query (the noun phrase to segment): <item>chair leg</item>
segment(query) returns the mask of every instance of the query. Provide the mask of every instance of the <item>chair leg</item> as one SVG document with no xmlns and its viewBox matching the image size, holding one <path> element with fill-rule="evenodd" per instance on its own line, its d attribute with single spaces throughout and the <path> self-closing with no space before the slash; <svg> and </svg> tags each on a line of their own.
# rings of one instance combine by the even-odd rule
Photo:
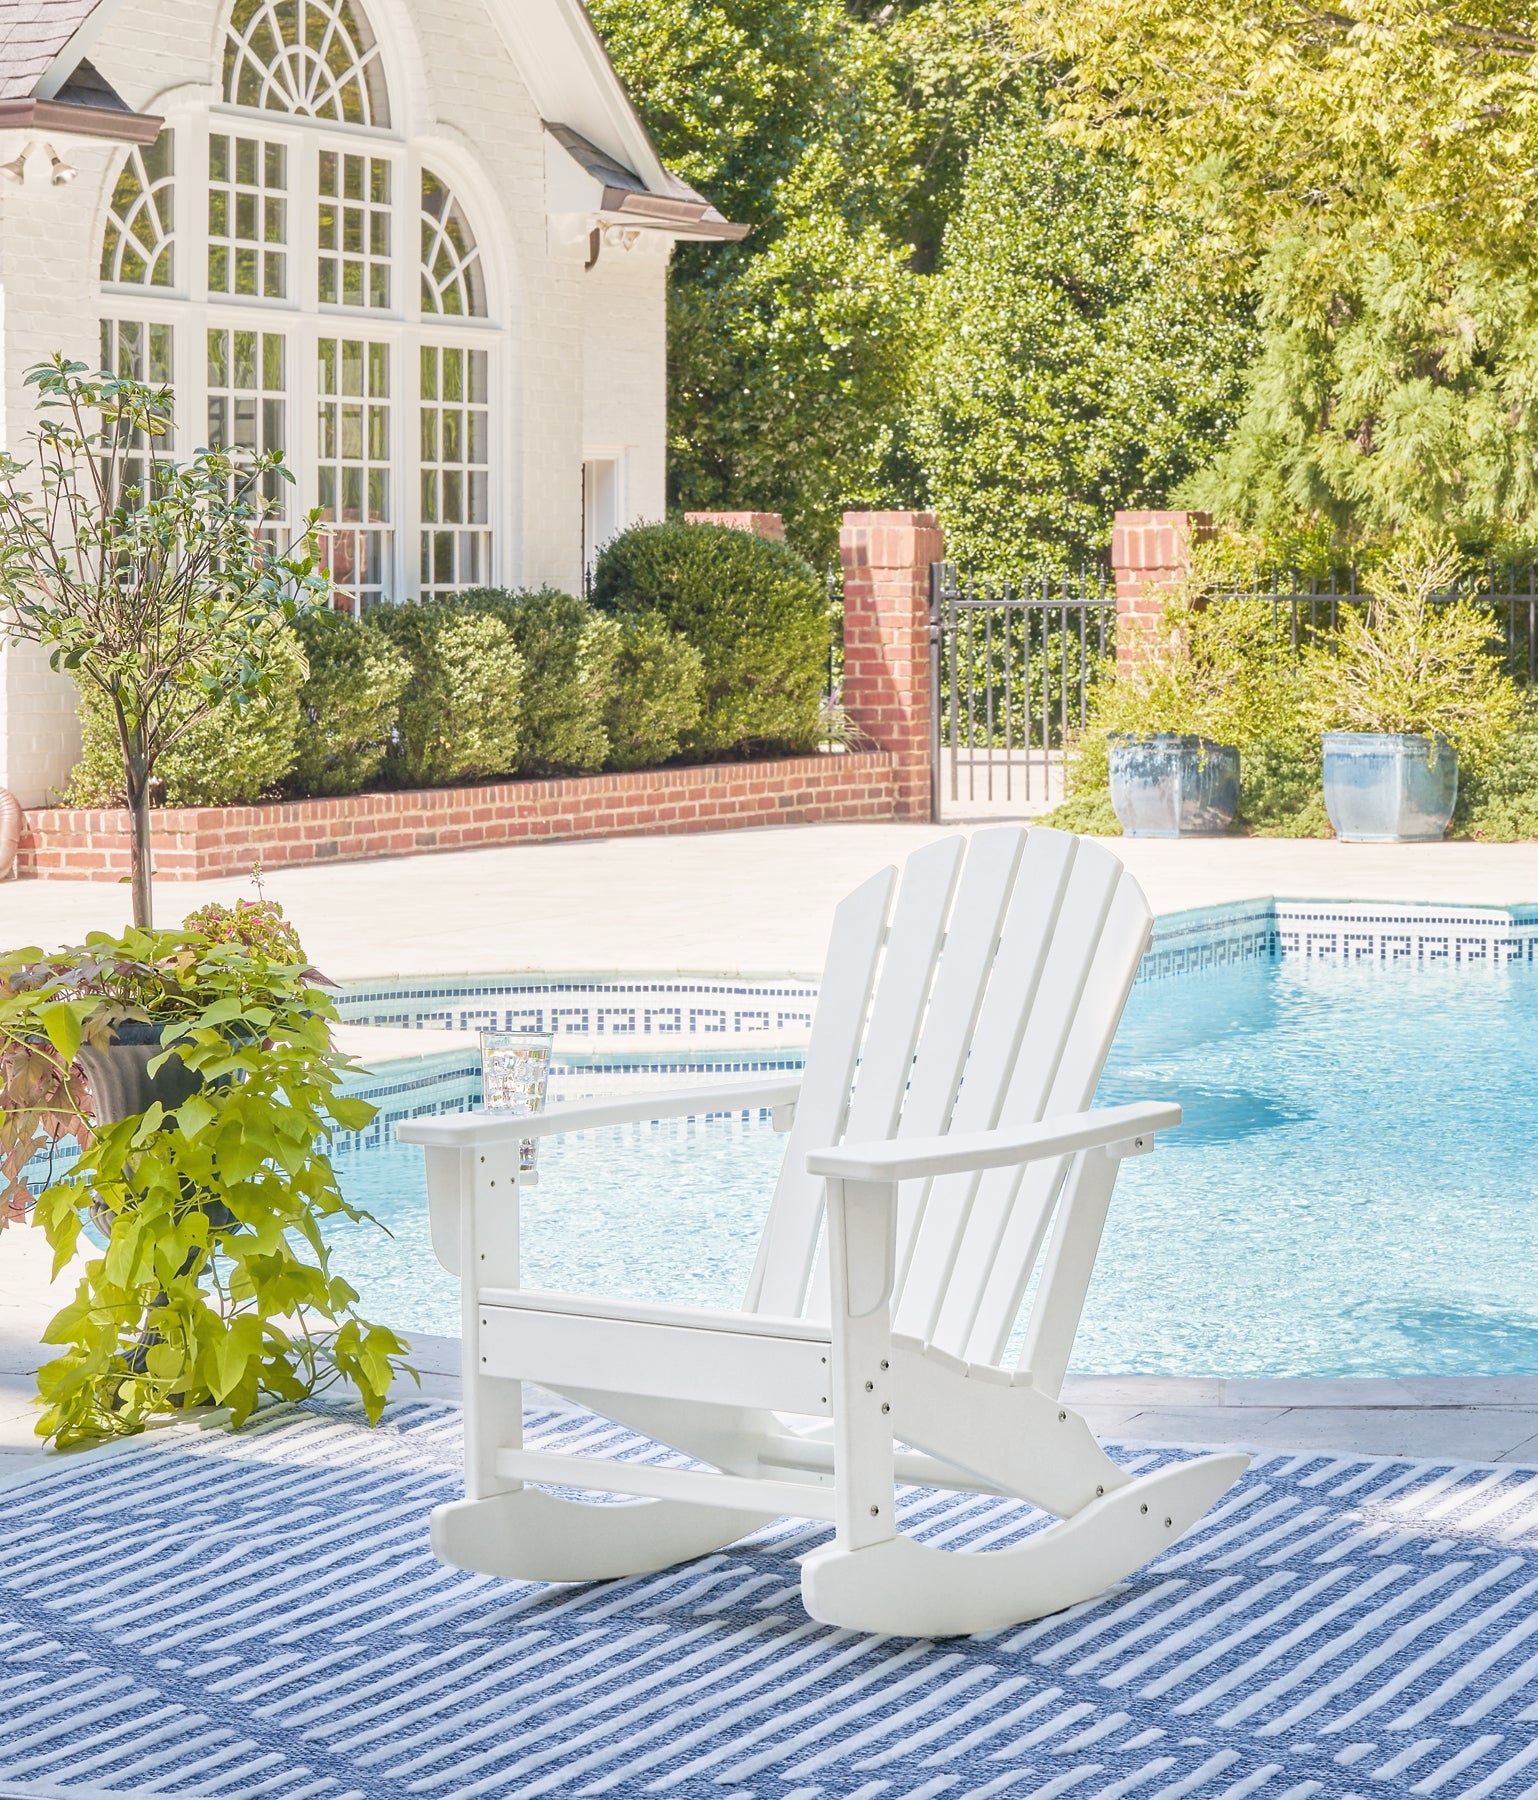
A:
<svg viewBox="0 0 1538 1800">
<path fill-rule="evenodd" d="M 430 1523 L 431 1546 L 441 1560 L 462 1568 L 514 1580 L 560 1582 L 608 1580 L 655 1572 L 709 1553 L 770 1523 L 770 1516 L 661 1500 L 598 1504 L 569 1499 L 528 1486 L 480 1499 L 451 1502 L 434 1509 Z"/>
<path fill-rule="evenodd" d="M 822 1622 L 852 1630 L 911 1637 L 954 1636 L 1001 1628 L 1051 1614 L 1094 1597 L 1167 1549 L 1239 1479 L 1251 1460 L 1243 1453 L 1224 1453 L 1193 1460 L 1136 1480 L 1091 1502 L 1072 1517 L 1039 1532 L 1015 1548 L 982 1552 L 946 1551 L 900 1536 L 859 1549 L 841 1549 L 836 1542 L 809 1555 L 802 1565 L 802 1596 L 808 1614 Z"/>
</svg>

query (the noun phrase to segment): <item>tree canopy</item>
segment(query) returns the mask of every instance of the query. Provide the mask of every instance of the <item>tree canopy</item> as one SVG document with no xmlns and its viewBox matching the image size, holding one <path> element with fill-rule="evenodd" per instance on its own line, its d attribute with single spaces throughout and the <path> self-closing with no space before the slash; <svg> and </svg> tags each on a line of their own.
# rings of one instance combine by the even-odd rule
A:
<svg viewBox="0 0 1538 1800">
<path fill-rule="evenodd" d="M 1036 95 L 1027 92 L 995 120 L 972 152 L 929 295 L 930 352 L 914 403 L 915 452 L 947 526 L 949 553 L 959 561 L 998 572 L 1088 560 L 1104 545 L 1115 508 L 1159 505 L 1175 484 L 1206 462 L 1233 424 L 1252 336 L 1245 304 L 1205 294 L 1190 281 L 1194 232 L 1139 205 L 1126 164 L 1109 156 L 1083 154 L 1051 135 Z"/>
<path fill-rule="evenodd" d="M 1284 0 L 1043 0 L 1020 24 L 1063 60 L 1058 102 L 1065 130 L 1079 146 L 1126 157 L 1152 200 L 1196 225 L 1207 279 L 1256 295 L 1262 339 L 1233 443 L 1188 494 L 1245 523 L 1280 533 L 1312 524 L 1338 544 L 1391 536 L 1414 524 L 1448 524 L 1469 544 L 1491 548 L 1538 531 L 1534 406 L 1538 375 L 1533 239 L 1538 210 L 1538 32 L 1533 18 L 1495 0 L 1365 0 L 1329 8 Z"/>
<path fill-rule="evenodd" d="M 792 543 L 819 562 L 832 556 L 840 507 L 936 504 L 964 554 L 1018 560 L 1067 530 L 1071 555 L 1104 541 L 1112 505 L 1151 496 L 1198 460 L 1210 424 L 1231 400 L 1232 369 L 1217 373 L 1219 397 L 1202 411 L 1191 384 L 1236 348 L 1225 327 L 1189 368 L 1155 368 L 1165 331 L 1176 364 L 1192 352 L 1182 276 L 1165 280 L 1161 246 L 1140 250 L 1121 164 L 1045 137 L 1037 56 L 997 0 L 853 0 L 595 0 L 594 17 L 667 163 L 753 232 L 740 246 L 681 246 L 674 259 L 670 307 L 670 499 L 685 508 L 755 507 L 782 511 Z M 1058 303 L 1037 306 L 1018 284 L 1050 275 Z M 1074 228 L 1054 215 L 1071 192 Z M 1073 490 L 1059 503 L 1046 490 L 1064 479 Z M 1093 217 L 1101 192 L 1112 212 Z"/>
</svg>

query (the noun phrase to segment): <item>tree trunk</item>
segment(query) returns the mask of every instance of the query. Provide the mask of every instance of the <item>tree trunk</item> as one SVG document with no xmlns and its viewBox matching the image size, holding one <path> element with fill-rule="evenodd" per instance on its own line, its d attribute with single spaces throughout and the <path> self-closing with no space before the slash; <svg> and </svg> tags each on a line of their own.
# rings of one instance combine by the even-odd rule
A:
<svg viewBox="0 0 1538 1800">
<path fill-rule="evenodd" d="M 140 773 L 130 778 L 128 791 L 131 831 L 131 872 L 133 919 L 135 926 L 147 930 L 153 928 L 151 837 L 148 775 Z"/>
</svg>

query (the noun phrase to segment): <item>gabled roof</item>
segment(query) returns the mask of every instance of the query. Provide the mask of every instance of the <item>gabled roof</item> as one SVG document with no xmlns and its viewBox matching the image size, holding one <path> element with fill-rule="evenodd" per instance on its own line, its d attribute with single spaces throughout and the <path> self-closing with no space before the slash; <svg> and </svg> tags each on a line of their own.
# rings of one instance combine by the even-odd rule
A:
<svg viewBox="0 0 1538 1800">
<path fill-rule="evenodd" d="M 581 149 L 559 138 L 578 163 L 615 195 L 615 211 L 645 219 L 656 228 L 675 218 L 689 236 L 734 237 L 744 234 L 664 167 L 580 0 L 486 0 L 488 11 L 520 71 L 543 118 L 557 137 L 564 131 Z M 84 58 L 122 0 L 0 0 L 0 127 L 33 127 L 152 142 L 161 122 L 132 112 Z M 588 151 L 611 173 L 589 167 Z"/>
<path fill-rule="evenodd" d="M 85 56 L 120 0 L 0 0 L 0 128 L 35 129 L 145 143 L 153 142 L 163 122 L 158 118 L 133 112 Z"/>
<path fill-rule="evenodd" d="M 113 9 L 102 0 L 0 0 L 0 102 L 27 99 L 52 99 L 75 63 L 61 72 L 58 83 L 44 93 L 40 89 L 68 50 L 76 50 L 75 62 L 85 54 L 86 44 L 75 45 L 88 28 L 93 39 Z"/>
<path fill-rule="evenodd" d="M 728 222 L 716 208 L 670 171 L 663 169 L 662 192 L 649 190 L 636 173 L 564 124 L 547 123 L 546 131 L 596 185 L 594 211 L 613 217 L 615 223 L 629 223 L 678 236 L 700 239 L 735 241 L 747 235 L 749 227 Z"/>
</svg>

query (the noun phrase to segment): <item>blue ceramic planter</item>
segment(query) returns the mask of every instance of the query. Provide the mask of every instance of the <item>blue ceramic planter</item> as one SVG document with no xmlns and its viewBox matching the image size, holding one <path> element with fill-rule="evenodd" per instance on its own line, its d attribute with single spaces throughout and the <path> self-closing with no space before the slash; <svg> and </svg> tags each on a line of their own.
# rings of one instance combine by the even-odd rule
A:
<svg viewBox="0 0 1538 1800">
<path fill-rule="evenodd" d="M 1172 837 L 1219 834 L 1230 828 L 1239 802 L 1239 750 L 1192 736 L 1156 734 L 1145 737 L 1112 739 L 1110 746 L 1110 794 L 1113 807 L 1125 835 L 1136 837 Z"/>
<path fill-rule="evenodd" d="M 1326 809 L 1338 839 L 1353 842 L 1435 841 L 1442 838 L 1455 806 L 1458 782 L 1457 751 L 1446 738 L 1415 735 L 1334 732 L 1323 735 L 1323 786 Z"/>
</svg>

